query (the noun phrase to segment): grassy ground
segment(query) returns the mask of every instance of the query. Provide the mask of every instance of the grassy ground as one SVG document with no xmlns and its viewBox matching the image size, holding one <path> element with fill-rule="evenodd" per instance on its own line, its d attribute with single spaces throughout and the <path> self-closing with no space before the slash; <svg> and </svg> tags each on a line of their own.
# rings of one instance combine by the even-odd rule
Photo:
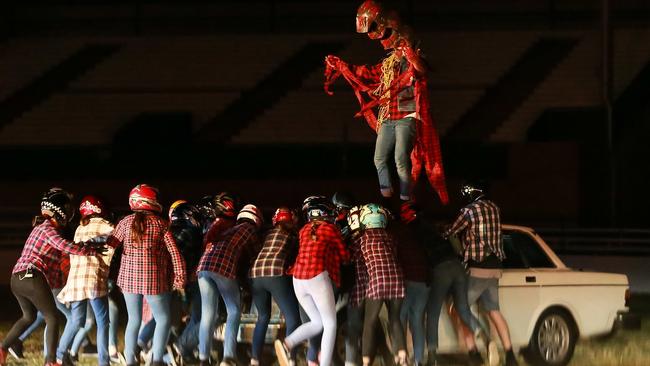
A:
<svg viewBox="0 0 650 366">
<path fill-rule="evenodd" d="M 638 330 L 622 330 L 607 339 L 601 339 L 583 340 L 578 343 L 570 365 L 579 366 L 592 366 L 596 365 L 611 366 L 640 366 L 650 365 L 650 296 L 634 298 L 631 306 L 631 310 L 642 315 L 642 328 Z M 19 363 L 10 357 L 10 364 L 15 364 L 39 366 L 43 364 L 42 341 L 42 331 L 38 331 L 24 343 L 26 360 Z M 79 366 L 97 365 L 97 358 L 81 356 Z M 0 340 L 4 336 L 11 325 L 11 321 L 1 321 L 0 326 Z M 519 357 L 520 363 L 525 366 L 524 358 Z"/>
</svg>

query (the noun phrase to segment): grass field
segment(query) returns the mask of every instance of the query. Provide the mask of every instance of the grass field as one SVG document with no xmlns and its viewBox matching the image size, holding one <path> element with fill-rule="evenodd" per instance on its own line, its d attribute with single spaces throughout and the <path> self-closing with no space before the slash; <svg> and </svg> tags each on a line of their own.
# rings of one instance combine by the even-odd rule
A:
<svg viewBox="0 0 650 366">
<path fill-rule="evenodd" d="M 631 310 L 642 315 L 642 328 L 638 330 L 621 330 L 606 339 L 580 340 L 576 348 L 570 365 L 581 366 L 643 366 L 650 365 L 650 296 L 637 297 L 632 300 Z M 19 362 L 9 356 L 9 364 L 32 365 L 43 365 L 42 342 L 42 330 L 31 336 L 25 343 L 25 352 L 26 360 Z M 79 366 L 97 365 L 97 358 L 81 356 Z M 12 322 L 5 320 L 0 323 L 0 338 L 3 338 Z M 525 365 L 524 359 L 520 357 L 520 364 Z"/>
</svg>

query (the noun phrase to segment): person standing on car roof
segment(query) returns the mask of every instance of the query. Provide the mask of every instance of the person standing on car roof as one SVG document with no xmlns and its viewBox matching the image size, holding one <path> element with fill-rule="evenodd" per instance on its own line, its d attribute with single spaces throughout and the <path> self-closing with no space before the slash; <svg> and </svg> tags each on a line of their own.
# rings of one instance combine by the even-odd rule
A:
<svg viewBox="0 0 650 366">
<path fill-rule="evenodd" d="M 506 366 L 519 365 L 513 352 L 508 325 L 499 308 L 498 283 L 502 273 L 502 262 L 505 258 L 501 232 L 500 210 L 497 205 L 486 197 L 486 188 L 482 182 L 465 182 L 461 188 L 461 194 L 468 203 L 461 211 L 454 223 L 442 234 L 446 238 L 453 235 L 458 235 L 463 245 L 463 259 L 469 270 L 468 295 L 468 301 L 470 305 L 480 299 L 482 305 L 495 325 L 506 354 Z"/>
</svg>

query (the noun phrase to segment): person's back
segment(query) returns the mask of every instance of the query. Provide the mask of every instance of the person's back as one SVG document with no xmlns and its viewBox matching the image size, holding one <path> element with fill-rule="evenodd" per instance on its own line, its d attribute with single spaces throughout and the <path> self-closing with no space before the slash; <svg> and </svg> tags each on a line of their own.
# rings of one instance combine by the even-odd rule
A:
<svg viewBox="0 0 650 366">
<path fill-rule="evenodd" d="M 502 241 L 500 211 L 494 202 L 486 198 L 484 185 L 476 182 L 470 182 L 463 185 L 460 192 L 469 202 L 463 209 L 452 226 L 445 232 L 445 236 L 459 235 L 463 244 L 464 252 L 464 260 L 469 269 L 468 300 L 470 305 L 480 299 L 483 309 L 488 312 L 490 319 L 494 322 L 506 353 L 506 366 L 518 365 L 512 349 L 508 325 L 499 308 L 498 282 L 501 275 L 502 262 L 505 258 Z M 489 355 L 498 354 L 491 341 Z"/>
</svg>

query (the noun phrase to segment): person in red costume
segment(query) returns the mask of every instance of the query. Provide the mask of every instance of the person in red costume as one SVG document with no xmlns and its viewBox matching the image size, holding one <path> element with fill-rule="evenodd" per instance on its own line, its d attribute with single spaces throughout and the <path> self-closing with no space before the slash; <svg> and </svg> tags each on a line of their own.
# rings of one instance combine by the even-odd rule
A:
<svg viewBox="0 0 650 366">
<path fill-rule="evenodd" d="M 402 202 L 412 201 L 413 186 L 424 168 L 429 182 L 437 192 L 442 203 L 446 204 L 448 200 L 439 141 L 429 109 L 426 74 L 429 68 L 420 51 L 412 42 L 410 29 L 401 23 L 396 13 L 385 11 L 378 2 L 367 0 L 358 9 L 356 23 L 357 32 L 367 34 L 371 39 L 379 40 L 384 49 L 388 51 L 388 56 L 376 65 L 352 65 L 342 61 L 338 56 L 328 55 L 325 59 L 325 91 L 331 95 L 331 85 L 342 75 L 351 86 L 361 106 L 361 110 L 356 116 L 363 116 L 369 125 L 377 134 L 374 161 L 377 170 L 381 194 L 387 204 L 394 194 L 388 164 L 390 155 L 394 149 L 394 158 L 400 182 L 399 195 Z"/>
</svg>

